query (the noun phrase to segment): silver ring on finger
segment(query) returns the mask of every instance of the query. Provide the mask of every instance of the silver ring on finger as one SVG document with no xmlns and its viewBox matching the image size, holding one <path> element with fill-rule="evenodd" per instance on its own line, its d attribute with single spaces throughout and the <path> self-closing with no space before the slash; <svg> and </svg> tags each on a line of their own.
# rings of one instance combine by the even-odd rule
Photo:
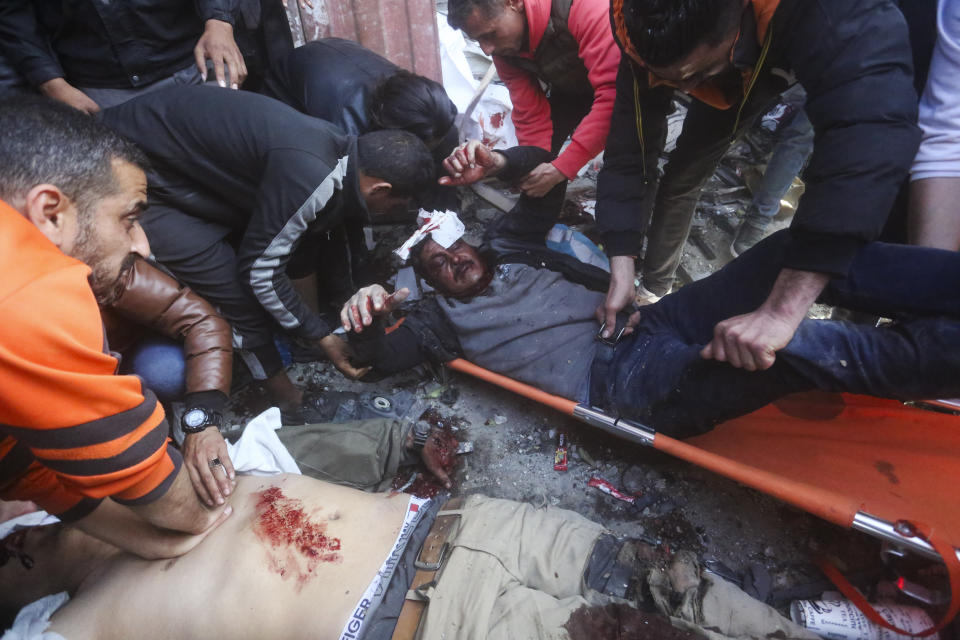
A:
<svg viewBox="0 0 960 640">
<path fill-rule="evenodd" d="M 220 459 L 218 457 L 209 461 L 208 465 L 211 470 L 213 470 L 217 468 L 218 467 L 222 467 L 223 465 Z"/>
</svg>

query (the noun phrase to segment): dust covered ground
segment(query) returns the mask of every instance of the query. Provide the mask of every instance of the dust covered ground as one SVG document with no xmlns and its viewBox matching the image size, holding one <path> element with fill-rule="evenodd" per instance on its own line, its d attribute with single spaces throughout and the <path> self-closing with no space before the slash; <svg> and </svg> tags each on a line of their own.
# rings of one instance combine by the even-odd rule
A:
<svg viewBox="0 0 960 640">
<path fill-rule="evenodd" d="M 538 404 L 457 372 L 418 369 L 374 383 L 349 382 L 327 362 L 296 363 L 290 369 L 296 383 L 316 392 L 349 391 L 360 393 L 359 402 L 370 402 L 374 396 L 390 398 L 409 393 L 417 398 L 416 412 L 433 407 L 433 417 L 454 428 L 458 440 L 472 442 L 473 452 L 461 455 L 453 477 L 455 496 L 477 493 L 572 509 L 620 534 L 637 537 L 672 550 L 688 549 L 697 553 L 713 570 L 744 584 L 745 588 L 782 608 L 793 597 L 815 597 L 828 587 L 811 561 L 817 552 L 834 553 L 847 571 L 869 570 L 877 565 L 879 545 L 867 536 L 839 529 L 758 492 L 648 448 L 622 441 Z M 676 286 L 703 277 L 731 259 L 729 246 L 749 193 L 748 183 L 760 174 L 750 163 L 758 151 L 735 146 L 704 192 Z M 571 183 L 561 221 L 593 238 L 596 168 Z M 484 226 L 500 212 L 472 191 L 464 191 L 463 216 L 470 240 L 478 243 Z M 388 255 L 410 232 L 410 226 L 394 225 L 374 228 L 375 260 L 386 262 Z M 249 387 L 233 401 L 230 422 L 237 427 L 266 407 L 264 397 Z M 554 454 L 560 432 L 569 439 L 568 471 L 554 471 Z M 632 505 L 588 485 L 592 478 L 601 478 L 635 499 Z M 786 203 L 771 231 L 787 225 L 793 208 Z M 402 471 L 394 483 L 399 487 L 408 482 L 415 469 Z M 504 198 L 517 197 L 507 190 L 498 190 Z M 227 436 L 234 437 L 240 433 L 234 428 Z M 787 195 L 795 200 L 798 188 Z"/>
</svg>

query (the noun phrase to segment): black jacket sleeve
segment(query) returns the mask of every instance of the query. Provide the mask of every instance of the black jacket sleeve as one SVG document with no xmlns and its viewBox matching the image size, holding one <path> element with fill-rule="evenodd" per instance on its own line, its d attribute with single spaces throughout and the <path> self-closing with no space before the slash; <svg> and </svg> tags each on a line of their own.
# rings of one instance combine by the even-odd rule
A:
<svg viewBox="0 0 960 640">
<path fill-rule="evenodd" d="M 203 21 L 215 19 L 235 25 L 235 15 L 238 9 L 238 0 L 196 0 L 196 9 L 198 14 Z"/>
<path fill-rule="evenodd" d="M 32 85 L 36 87 L 52 79 L 64 77 L 64 73 L 52 49 L 47 35 L 40 25 L 29 0 L 4 0 L 0 5 L 0 46 L 12 64 Z"/>
<path fill-rule="evenodd" d="M 783 3 L 775 18 L 775 33 L 784 34 L 784 55 L 807 92 L 806 112 L 815 130 L 815 148 L 803 177 L 807 186 L 791 226 L 793 241 L 784 255 L 783 266 L 844 276 L 859 246 L 879 237 L 899 186 L 906 177 L 921 136 L 916 125 L 917 97 L 912 84 L 911 52 L 906 24 L 900 12 L 890 3 L 867 0 L 836 2 L 829 0 L 797 0 Z"/>
<path fill-rule="evenodd" d="M 486 228 L 484 238 L 485 245 L 497 238 L 508 238 L 530 242 L 542 246 L 546 235 L 556 222 L 559 217 L 565 193 L 566 181 L 554 187 L 543 197 L 535 198 L 522 194 L 517 203 L 508 213 L 502 215 Z M 548 162 L 556 156 L 541 148 L 532 146 L 518 146 L 497 152 L 505 156 L 507 162 L 505 167 L 497 177 L 504 182 L 511 184 L 518 182 L 534 168 L 544 162 Z"/>
<path fill-rule="evenodd" d="M 597 228 L 608 256 L 637 255 L 641 250 L 645 222 L 656 188 L 658 177 L 657 162 L 665 144 L 666 132 L 666 120 L 671 108 L 672 91 L 664 87 L 648 88 L 645 72 L 635 72 L 633 63 L 624 54 L 621 59 L 616 82 L 616 98 L 604 154 L 604 164 L 597 181 Z"/>
<path fill-rule="evenodd" d="M 322 219 L 331 215 L 327 208 L 337 208 L 347 171 L 347 155 L 332 163 L 303 150 L 274 150 L 267 161 L 261 182 L 258 198 L 238 251 L 238 271 L 242 282 L 251 289 L 258 301 L 284 329 L 301 338 L 316 339 L 324 337 L 336 328 L 336 324 L 312 311 L 303 301 L 292 285 L 287 267 L 298 247 L 311 233 L 322 233 L 329 227 Z"/>
<path fill-rule="evenodd" d="M 440 364 L 459 357 L 462 352 L 454 331 L 433 298 L 425 298 L 403 306 L 400 311 L 405 313 L 402 324 L 389 333 L 385 333 L 383 319 L 377 317 L 372 325 L 359 334 L 349 333 L 349 340 L 354 353 L 353 362 L 358 366 L 373 366 L 375 373 L 387 375 L 411 368 L 426 361 Z"/>
</svg>

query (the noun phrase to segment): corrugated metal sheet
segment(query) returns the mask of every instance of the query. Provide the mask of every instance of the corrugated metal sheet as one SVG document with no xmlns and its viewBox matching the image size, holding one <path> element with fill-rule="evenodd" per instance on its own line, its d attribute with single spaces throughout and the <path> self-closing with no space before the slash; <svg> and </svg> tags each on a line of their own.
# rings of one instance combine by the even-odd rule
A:
<svg viewBox="0 0 960 640">
<path fill-rule="evenodd" d="M 356 41 L 404 68 L 442 82 L 434 0 L 312 0 L 313 9 L 302 5 L 296 0 L 287 0 L 286 10 L 295 47 L 323 37 L 335 36 Z"/>
</svg>

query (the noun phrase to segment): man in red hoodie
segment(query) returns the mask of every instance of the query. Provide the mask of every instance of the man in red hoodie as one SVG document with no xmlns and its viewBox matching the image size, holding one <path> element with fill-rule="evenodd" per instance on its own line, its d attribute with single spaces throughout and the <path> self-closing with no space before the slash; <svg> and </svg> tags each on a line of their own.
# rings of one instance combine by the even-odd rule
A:
<svg viewBox="0 0 960 640">
<path fill-rule="evenodd" d="M 603 150 L 610 123 L 615 95 L 615 82 L 621 53 L 612 36 L 609 19 L 609 3 L 600 0 L 449 0 L 448 23 L 477 41 L 484 53 L 492 56 L 499 75 L 508 88 L 513 105 L 513 120 L 520 145 L 539 146 L 556 154 L 572 132 L 571 144 L 551 162 L 539 164 L 519 185 L 523 192 L 531 197 L 542 197 L 554 186 L 574 177 L 582 166 Z"/>
</svg>

